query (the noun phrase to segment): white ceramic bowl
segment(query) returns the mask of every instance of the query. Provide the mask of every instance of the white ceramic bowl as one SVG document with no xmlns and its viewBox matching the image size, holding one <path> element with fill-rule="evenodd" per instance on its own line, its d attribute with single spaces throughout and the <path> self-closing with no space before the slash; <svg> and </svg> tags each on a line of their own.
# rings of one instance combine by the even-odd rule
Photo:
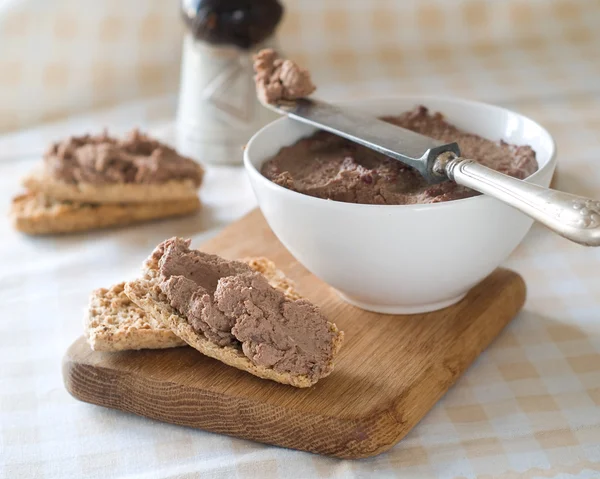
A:
<svg viewBox="0 0 600 479">
<path fill-rule="evenodd" d="M 280 149 L 313 132 L 312 128 L 286 118 L 282 118 L 266 126 L 253 136 L 245 150 L 244 163 L 260 207 L 271 229 L 292 255 L 310 271 L 337 290 L 346 301 L 363 309 L 385 313 L 404 314 L 431 311 L 448 306 L 462 299 L 471 287 L 478 283 L 502 263 L 521 241 L 532 225 L 531 219 L 496 200 L 482 195 L 454 201 L 420 205 L 362 205 L 319 199 L 286 189 L 260 175 L 260 165 Z M 421 104 L 433 111 L 441 111 L 457 127 L 492 140 L 503 139 L 511 143 L 531 145 L 536 152 L 540 169 L 526 180 L 539 185 L 548 186 L 555 168 L 555 146 L 551 135 L 541 126 L 527 117 L 496 106 L 454 98 L 408 96 L 349 102 L 345 104 L 376 116 L 399 114 Z"/>
</svg>

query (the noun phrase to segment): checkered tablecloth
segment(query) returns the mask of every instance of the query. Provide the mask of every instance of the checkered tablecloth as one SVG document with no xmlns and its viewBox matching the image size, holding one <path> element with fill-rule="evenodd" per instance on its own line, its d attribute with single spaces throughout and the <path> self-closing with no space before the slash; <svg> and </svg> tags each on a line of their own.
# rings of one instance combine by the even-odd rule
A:
<svg viewBox="0 0 600 479">
<path fill-rule="evenodd" d="M 0 433 L 0 478 L 242 478 L 383 477 L 491 479 L 600 477 L 600 250 L 576 246 L 536 225 L 506 264 L 524 275 L 529 290 L 524 310 L 412 432 L 388 453 L 367 460 L 343 461 L 263 445 L 166 424 L 78 402 L 66 393 L 61 380 L 61 358 L 69 344 L 82 333 L 82 315 L 90 290 L 134 276 L 150 248 L 169 235 L 190 236 L 197 245 L 256 205 L 241 169 L 210 168 L 201 195 L 205 207 L 198 217 L 63 238 L 26 238 L 12 231 L 6 219 L 0 223 Z M 288 13 L 280 32 L 284 51 L 313 69 L 322 97 L 334 99 L 412 93 L 451 94 L 497 103 L 530 116 L 548 128 L 557 141 L 559 157 L 556 188 L 600 198 L 600 55 L 600 3 L 596 0 L 411 1 L 309 0 L 287 3 Z M 47 15 L 34 15 L 12 0 L 0 4 L 0 129 L 21 126 L 108 102 L 122 101 L 135 93 L 163 96 L 136 100 L 108 110 L 70 117 L 60 122 L 0 136 L 0 207 L 4 216 L 11 196 L 19 191 L 18 178 L 34 164 L 50 139 L 109 126 L 116 133 L 138 124 L 168 141 L 173 139 L 172 123 L 176 101 L 176 54 L 181 39 L 174 38 L 176 15 L 160 14 L 170 2 L 147 1 L 137 15 L 129 2 L 58 2 L 78 17 L 88 7 L 97 15 L 84 26 L 61 23 L 46 2 L 32 2 Z M 75 44 L 61 50 L 59 41 L 47 58 L 61 57 L 68 71 L 65 85 L 63 73 L 29 74 L 46 70 L 44 56 L 34 65 L 6 70 L 22 61 L 15 53 L 25 44 L 35 49 L 34 35 L 70 35 L 67 44 L 87 30 L 99 35 L 85 43 L 89 55 L 71 63 L 79 51 Z M 149 39 L 145 27 L 163 50 L 153 57 L 141 42 L 129 47 L 126 55 L 111 57 L 98 38 Z M 102 91 L 89 87 L 91 65 L 100 57 L 118 77 Z M 25 96 L 39 101 L 40 110 L 21 110 Z M 143 72 L 154 71 L 161 80 L 148 87 Z M 50 94 L 39 78 L 52 78 Z M 84 80 L 71 84 L 75 72 Z M 12 34 L 10 46 L 1 40 Z"/>
<path fill-rule="evenodd" d="M 278 32 L 279 42 L 286 54 L 310 68 L 323 94 L 331 98 L 343 98 L 374 93 L 380 95 L 416 92 L 445 93 L 498 101 L 512 101 L 533 97 L 544 99 L 560 94 L 600 93 L 600 1 L 592 0 L 281 0 L 287 11 Z M 97 108 L 177 92 L 183 28 L 179 12 L 179 0 L 1 0 L 0 5 L 0 132 L 18 129 Z"/>
</svg>

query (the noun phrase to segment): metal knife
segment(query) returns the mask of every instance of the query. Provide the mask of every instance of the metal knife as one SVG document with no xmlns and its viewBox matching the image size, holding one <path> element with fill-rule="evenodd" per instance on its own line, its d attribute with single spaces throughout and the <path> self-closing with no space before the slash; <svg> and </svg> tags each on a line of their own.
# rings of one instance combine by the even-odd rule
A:
<svg viewBox="0 0 600 479">
<path fill-rule="evenodd" d="M 600 201 L 538 186 L 500 173 L 469 159 L 462 158 L 457 143 L 444 144 L 430 138 L 345 107 L 334 105 L 315 99 L 302 98 L 298 100 L 263 105 L 280 114 L 330 132 L 384 154 L 416 169 L 430 184 L 450 180 L 495 198 L 526 214 L 560 235 L 574 242 L 589 246 L 600 246 Z"/>
</svg>

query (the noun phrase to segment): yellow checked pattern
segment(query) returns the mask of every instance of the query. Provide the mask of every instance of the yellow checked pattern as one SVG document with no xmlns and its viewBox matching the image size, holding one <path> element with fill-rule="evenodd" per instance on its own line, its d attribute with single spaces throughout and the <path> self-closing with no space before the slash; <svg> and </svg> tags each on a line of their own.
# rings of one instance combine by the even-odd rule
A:
<svg viewBox="0 0 600 479">
<path fill-rule="evenodd" d="M 574 245 L 536 226 L 505 265 L 522 273 L 529 287 L 524 310 L 401 444 L 379 457 L 358 461 L 341 461 L 164 424 L 78 402 L 69 397 L 61 384 L 60 361 L 67 346 L 81 333 L 81 313 L 90 290 L 134 277 L 150 246 L 171 235 L 193 236 L 196 245 L 256 205 L 241 170 L 212 170 L 201 195 L 206 208 L 199 217 L 77 237 L 29 242 L 12 231 L 6 221 L 0 224 L 0 243 L 4 252 L 0 277 L 0 458 L 0 478 L 265 478 L 341 478 L 591 479 L 600 477 L 600 251 Z M 334 99 L 409 93 L 449 94 L 493 102 L 521 112 L 544 124 L 556 138 L 559 155 L 558 189 L 600 198 L 600 2 L 596 0 L 305 0 L 289 2 L 279 38 L 285 53 L 312 69 L 322 97 Z M 0 205 L 19 191 L 18 178 L 32 167 L 49 141 L 65 135 L 108 127 L 117 133 L 138 124 L 170 142 L 179 64 L 181 27 L 175 1 L 8 1 L 0 7 L 0 129 L 8 130 L 104 105 L 128 103 L 119 107 L 0 137 Z"/>
<path fill-rule="evenodd" d="M 417 92 L 444 93 L 497 100 L 553 94 L 559 91 L 589 91 L 597 89 L 599 75 L 600 3 L 596 0 L 426 0 L 417 1 L 363 0 L 305 0 L 288 2 L 279 35 L 284 52 L 312 70 L 322 93 L 335 98 Z M 75 113 L 157 95 L 173 94 L 177 92 L 183 27 L 176 0 L 50 0 L 43 2 L 32 0 L 9 0 L 0 7 L 0 132 L 57 119 Z"/>
<path fill-rule="evenodd" d="M 53 0 L 47 1 L 25 0 L 9 0 L 0 6 L 0 132 L 52 120 L 74 113 L 175 91 L 178 83 L 182 27 L 177 1 L 149 0 Z"/>
</svg>

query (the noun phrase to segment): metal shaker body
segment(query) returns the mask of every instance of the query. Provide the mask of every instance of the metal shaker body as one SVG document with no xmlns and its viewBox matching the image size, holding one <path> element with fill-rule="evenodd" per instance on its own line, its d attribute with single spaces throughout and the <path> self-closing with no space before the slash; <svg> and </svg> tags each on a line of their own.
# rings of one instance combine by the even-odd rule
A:
<svg viewBox="0 0 600 479">
<path fill-rule="evenodd" d="M 242 151 L 245 144 L 258 129 L 277 118 L 277 114 L 261 107 L 256 97 L 253 77 L 252 54 L 262 48 L 268 47 L 275 48 L 275 43 L 273 39 L 251 50 L 245 50 L 232 46 L 215 46 L 196 40 L 189 32 L 184 38 L 179 98 L 178 102 L 176 126 L 176 137 L 177 147 L 180 153 L 203 163 L 221 165 L 238 165 L 242 163 Z"/>
</svg>

